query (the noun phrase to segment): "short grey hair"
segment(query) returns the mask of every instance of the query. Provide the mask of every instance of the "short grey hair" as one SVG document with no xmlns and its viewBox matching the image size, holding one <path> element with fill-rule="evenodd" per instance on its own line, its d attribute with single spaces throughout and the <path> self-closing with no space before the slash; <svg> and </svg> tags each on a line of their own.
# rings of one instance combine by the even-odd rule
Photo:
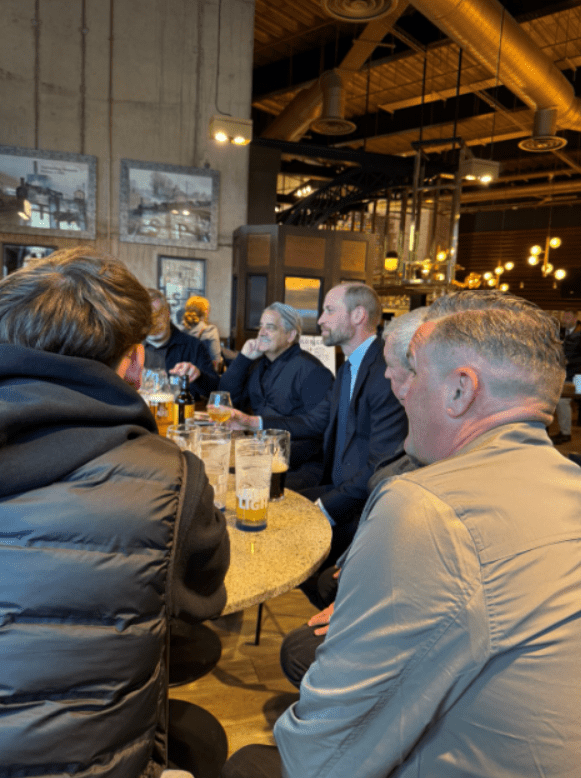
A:
<svg viewBox="0 0 581 778">
<path fill-rule="evenodd" d="M 411 311 L 393 318 L 387 325 L 384 330 L 383 336 L 385 341 L 390 340 L 390 349 L 403 368 L 410 369 L 410 364 L 408 358 L 409 345 L 416 331 L 425 320 L 428 311 L 428 307 L 419 307 Z"/>
<path fill-rule="evenodd" d="M 484 310 L 492 308 L 511 311 L 515 313 L 536 311 L 540 310 L 536 304 L 514 294 L 500 292 L 496 290 L 473 290 L 467 289 L 444 295 L 436 299 L 429 307 L 427 314 L 427 321 L 433 321 L 447 315 L 464 311 Z"/>
<path fill-rule="evenodd" d="M 561 393 L 565 375 L 565 360 L 556 319 L 533 304 L 523 306 L 519 301 L 513 309 L 510 302 L 502 295 L 505 305 L 481 307 L 475 310 L 461 309 L 435 319 L 436 328 L 425 339 L 437 349 L 437 363 L 444 364 L 447 355 L 456 348 L 468 347 L 489 362 L 493 367 L 511 365 L 513 369 L 511 376 L 502 378 L 502 371 L 494 381 L 494 390 L 497 396 L 509 397 L 521 394 L 543 400 L 554 410 Z"/>
<path fill-rule="evenodd" d="M 380 323 L 382 312 L 382 307 L 380 299 L 376 291 L 369 286 L 361 282 L 346 282 L 338 286 L 344 289 L 344 302 L 347 312 L 351 313 L 356 307 L 361 306 L 365 309 L 368 315 L 368 320 L 371 327 L 375 327 Z"/>
<path fill-rule="evenodd" d="M 297 333 L 294 342 L 298 342 L 302 332 L 302 319 L 298 311 L 291 306 L 280 302 L 275 302 L 263 309 L 266 311 L 273 311 L 279 314 L 283 327 L 286 332 L 289 332 L 294 329 Z"/>
</svg>

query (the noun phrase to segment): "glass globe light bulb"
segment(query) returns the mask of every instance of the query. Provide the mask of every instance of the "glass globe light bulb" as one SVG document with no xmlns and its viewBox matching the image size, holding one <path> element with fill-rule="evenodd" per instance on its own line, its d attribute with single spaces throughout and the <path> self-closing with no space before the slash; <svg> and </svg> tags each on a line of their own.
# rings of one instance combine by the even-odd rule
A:
<svg viewBox="0 0 581 778">
<path fill-rule="evenodd" d="M 514 262 L 510 261 L 509 261 L 505 263 L 504 266 L 507 271 L 512 271 L 510 270 L 514 269 Z"/>
<path fill-rule="evenodd" d="M 530 254 L 536 256 L 540 255 L 542 252 L 542 247 L 538 245 L 534 245 L 530 250 Z"/>
<path fill-rule="evenodd" d="M 557 269 L 554 274 L 557 280 L 561 280 L 565 278 L 567 274 L 565 270 L 563 269 Z"/>
<path fill-rule="evenodd" d="M 555 248 L 555 249 L 560 247 L 562 243 L 561 239 L 559 237 L 555 237 L 551 239 L 550 238 L 549 244 L 551 248 Z"/>
<path fill-rule="evenodd" d="M 534 266 L 538 264 L 539 263 L 539 259 L 537 255 L 530 254 L 527 261 L 529 265 Z"/>
</svg>

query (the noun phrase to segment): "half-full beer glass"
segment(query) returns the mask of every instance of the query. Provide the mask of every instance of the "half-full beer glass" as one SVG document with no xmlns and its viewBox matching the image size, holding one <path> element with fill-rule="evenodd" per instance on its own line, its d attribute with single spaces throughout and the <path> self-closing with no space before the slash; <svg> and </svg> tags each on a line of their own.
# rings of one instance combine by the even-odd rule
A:
<svg viewBox="0 0 581 778">
<path fill-rule="evenodd" d="M 272 469 L 270 487 L 270 501 L 277 501 L 284 498 L 284 489 L 290 458 L 290 432 L 285 430 L 271 429 L 267 429 L 262 434 L 266 440 L 270 442 L 273 454 Z"/>
<path fill-rule="evenodd" d="M 270 481 L 273 455 L 271 442 L 264 438 L 244 438 L 235 439 L 236 502 L 236 525 L 239 529 L 249 531 L 256 531 L 265 529 L 267 525 L 267 514 L 270 489 Z"/>
</svg>

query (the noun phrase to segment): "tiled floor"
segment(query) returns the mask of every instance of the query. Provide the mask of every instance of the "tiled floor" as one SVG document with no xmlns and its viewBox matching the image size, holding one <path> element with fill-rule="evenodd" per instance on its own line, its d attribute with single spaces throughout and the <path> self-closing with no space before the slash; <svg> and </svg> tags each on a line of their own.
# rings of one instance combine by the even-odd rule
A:
<svg viewBox="0 0 581 778">
<path fill-rule="evenodd" d="M 230 753 L 249 743 L 272 743 L 272 727 L 279 714 L 298 697 L 296 690 L 282 675 L 279 665 L 279 649 L 284 635 L 307 620 L 316 611 L 298 589 L 265 603 L 261 642 L 259 646 L 253 646 L 257 607 L 208 623 L 219 634 L 222 645 L 222 655 L 218 664 L 211 673 L 191 684 L 171 689 L 170 696 L 194 702 L 211 712 L 222 724 L 227 734 Z M 575 451 L 581 453 L 581 427 L 577 426 L 575 411 L 571 442 L 558 448 L 565 455 Z M 556 434 L 559 428 L 554 423 L 549 430 L 550 434 Z"/>
</svg>

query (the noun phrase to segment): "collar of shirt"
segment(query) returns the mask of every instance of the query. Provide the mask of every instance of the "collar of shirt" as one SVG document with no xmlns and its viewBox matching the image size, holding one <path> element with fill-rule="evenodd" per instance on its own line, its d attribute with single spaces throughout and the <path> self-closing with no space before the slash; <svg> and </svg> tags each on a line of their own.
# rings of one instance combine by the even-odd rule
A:
<svg viewBox="0 0 581 778">
<path fill-rule="evenodd" d="M 355 349 L 349 357 L 347 361 L 349 361 L 351 369 L 351 374 L 350 397 L 352 396 L 357 377 L 358 371 L 367 351 L 376 338 L 376 335 L 372 335 Z"/>
</svg>

